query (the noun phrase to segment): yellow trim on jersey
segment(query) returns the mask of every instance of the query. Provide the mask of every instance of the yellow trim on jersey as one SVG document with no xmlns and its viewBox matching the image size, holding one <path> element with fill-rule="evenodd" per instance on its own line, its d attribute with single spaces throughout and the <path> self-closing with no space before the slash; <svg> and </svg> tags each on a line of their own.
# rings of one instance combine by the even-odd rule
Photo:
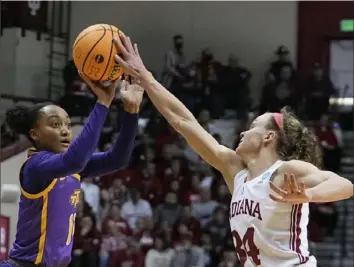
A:
<svg viewBox="0 0 354 267">
<path fill-rule="evenodd" d="M 80 181 L 81 180 L 81 176 L 78 174 L 73 174 L 74 177 Z"/>
<path fill-rule="evenodd" d="M 48 190 L 43 196 L 43 201 L 41 215 L 41 230 L 39 242 L 38 253 L 35 261 L 34 264 L 40 264 L 43 258 L 45 242 L 46 236 L 47 224 L 47 220 L 48 200 L 49 191 Z M 56 181 L 58 179 L 55 179 L 55 183 Z"/>
<path fill-rule="evenodd" d="M 34 194 L 29 193 L 24 190 L 21 185 L 21 191 L 24 196 L 29 199 L 37 199 L 41 197 L 43 197 L 49 193 L 49 191 L 51 191 L 57 182 L 57 179 L 53 179 L 53 181 L 42 191 L 38 193 Z"/>
</svg>

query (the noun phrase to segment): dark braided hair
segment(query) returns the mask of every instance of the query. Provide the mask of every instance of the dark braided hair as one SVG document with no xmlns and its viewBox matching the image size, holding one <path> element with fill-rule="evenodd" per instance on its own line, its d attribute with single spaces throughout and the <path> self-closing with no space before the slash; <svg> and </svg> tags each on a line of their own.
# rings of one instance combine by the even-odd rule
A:
<svg viewBox="0 0 354 267">
<path fill-rule="evenodd" d="M 14 107 L 6 111 L 6 121 L 10 128 L 12 130 L 18 134 L 22 134 L 26 136 L 32 143 L 33 141 L 30 136 L 29 132 L 37 123 L 40 117 L 40 110 L 44 107 L 52 103 L 39 103 L 30 107 L 18 106 Z"/>
<path fill-rule="evenodd" d="M 321 149 L 319 145 L 318 140 L 315 134 L 305 126 L 299 120 L 287 106 L 280 111 L 283 117 L 283 129 L 281 130 L 273 117 L 268 125 L 269 129 L 276 130 L 279 135 L 276 148 L 278 153 L 283 160 L 301 160 L 312 164 L 320 168 L 322 164 L 322 154 Z"/>
</svg>

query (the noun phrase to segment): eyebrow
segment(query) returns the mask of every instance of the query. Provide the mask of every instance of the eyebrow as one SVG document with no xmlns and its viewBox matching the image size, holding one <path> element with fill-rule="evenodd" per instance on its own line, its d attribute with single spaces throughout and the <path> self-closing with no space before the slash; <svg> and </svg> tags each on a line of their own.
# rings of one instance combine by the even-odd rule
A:
<svg viewBox="0 0 354 267">
<path fill-rule="evenodd" d="M 51 115 L 47 117 L 49 118 L 47 119 L 55 118 L 60 119 L 60 116 L 56 115 Z M 70 121 L 70 117 L 68 116 L 66 116 L 65 119 L 69 119 Z"/>
</svg>

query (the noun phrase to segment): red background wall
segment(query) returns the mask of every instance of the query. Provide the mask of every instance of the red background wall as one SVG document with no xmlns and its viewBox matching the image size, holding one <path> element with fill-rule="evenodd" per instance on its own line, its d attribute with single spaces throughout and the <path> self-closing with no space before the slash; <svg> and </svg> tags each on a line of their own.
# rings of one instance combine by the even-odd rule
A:
<svg viewBox="0 0 354 267">
<path fill-rule="evenodd" d="M 329 60 L 328 53 L 329 41 L 335 39 L 353 39 L 353 32 L 345 33 L 340 32 L 340 21 L 343 19 L 353 19 L 354 15 L 353 1 L 302 1 L 298 3 L 298 32 L 297 55 L 297 62 L 299 70 L 308 70 L 314 62 L 319 62 L 327 66 Z"/>
</svg>

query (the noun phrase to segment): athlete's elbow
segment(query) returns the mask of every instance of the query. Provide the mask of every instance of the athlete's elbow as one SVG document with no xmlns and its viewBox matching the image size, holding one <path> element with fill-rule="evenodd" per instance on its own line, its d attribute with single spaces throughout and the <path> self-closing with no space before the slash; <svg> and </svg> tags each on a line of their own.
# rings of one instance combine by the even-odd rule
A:
<svg viewBox="0 0 354 267">
<path fill-rule="evenodd" d="M 345 199 L 348 199 L 354 196 L 354 185 L 350 180 L 343 178 L 343 186 L 345 194 Z"/>
</svg>

